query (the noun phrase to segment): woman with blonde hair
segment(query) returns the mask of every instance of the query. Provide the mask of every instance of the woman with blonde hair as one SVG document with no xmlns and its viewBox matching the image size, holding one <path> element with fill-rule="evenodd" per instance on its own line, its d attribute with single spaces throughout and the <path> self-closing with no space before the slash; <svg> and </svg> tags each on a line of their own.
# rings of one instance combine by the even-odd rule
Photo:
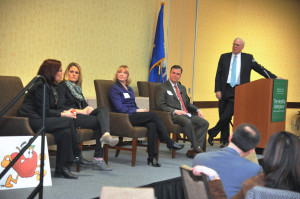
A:
<svg viewBox="0 0 300 199">
<path fill-rule="evenodd" d="M 112 146 L 116 145 L 118 143 L 118 139 L 114 138 L 110 135 L 110 128 L 109 113 L 107 107 L 94 108 L 88 105 L 82 93 L 82 71 L 80 65 L 73 62 L 68 65 L 65 72 L 63 81 L 59 83 L 58 88 L 58 107 L 64 110 L 72 109 L 76 114 L 75 125 L 77 129 L 83 128 L 92 129 L 95 131 L 96 137 L 96 147 L 94 155 L 92 162 L 93 169 L 96 169 L 106 171 L 112 170 L 112 168 L 106 165 L 105 161 L 103 159 L 103 145 L 108 144 Z M 86 164 L 81 153 L 78 159 L 74 161 Z"/>
<path fill-rule="evenodd" d="M 160 164 L 153 159 L 158 153 L 157 148 L 156 137 L 158 136 L 159 139 L 166 142 L 169 149 L 174 148 L 172 149 L 178 150 L 183 148 L 185 146 L 179 144 L 171 139 L 168 134 L 158 115 L 154 112 L 150 112 L 146 109 L 139 109 L 136 104 L 135 100 L 134 91 L 129 85 L 131 81 L 129 77 L 129 68 L 125 65 L 120 65 L 115 73 L 114 80 L 115 84 L 112 85 L 109 92 L 109 97 L 112 103 L 112 108 L 114 112 L 125 113 L 129 114 L 129 120 L 133 126 L 145 126 L 148 130 L 147 134 L 148 142 L 148 155 L 147 164 L 156 167 L 160 167 Z"/>
</svg>

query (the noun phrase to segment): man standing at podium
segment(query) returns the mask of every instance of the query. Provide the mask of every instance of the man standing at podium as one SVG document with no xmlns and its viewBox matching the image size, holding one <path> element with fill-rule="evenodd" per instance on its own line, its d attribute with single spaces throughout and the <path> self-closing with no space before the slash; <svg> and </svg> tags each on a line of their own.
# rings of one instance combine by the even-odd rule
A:
<svg viewBox="0 0 300 199">
<path fill-rule="evenodd" d="M 229 131 L 229 125 L 234 112 L 234 106 L 235 86 L 250 82 L 250 76 L 252 68 L 258 73 L 266 78 L 272 78 L 274 79 L 278 77 L 257 63 L 251 54 L 241 53 L 244 47 L 245 43 L 242 38 L 236 38 L 233 43 L 232 52 L 228 53 L 222 54 L 219 60 L 218 66 L 215 79 L 215 90 L 216 96 L 219 101 L 219 120 L 216 125 L 212 128 L 208 130 L 209 137 L 208 141 L 211 146 L 213 145 L 213 139 L 221 130 L 221 143 L 220 147 L 222 148 L 228 145 Z"/>
</svg>

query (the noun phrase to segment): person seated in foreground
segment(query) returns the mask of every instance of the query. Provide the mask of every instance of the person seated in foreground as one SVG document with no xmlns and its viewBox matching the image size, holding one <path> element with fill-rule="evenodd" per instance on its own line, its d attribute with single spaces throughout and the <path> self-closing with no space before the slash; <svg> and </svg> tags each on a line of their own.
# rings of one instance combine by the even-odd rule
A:
<svg viewBox="0 0 300 199">
<path fill-rule="evenodd" d="M 223 148 L 219 151 L 197 154 L 194 159 L 193 163 L 193 167 L 200 165 L 206 166 L 215 170 L 219 175 L 222 181 L 225 192 L 228 198 L 230 198 L 236 194 L 241 188 L 243 182 L 247 179 L 254 176 L 258 175 L 262 170 L 261 166 L 246 159 L 244 157 L 249 154 L 253 152 L 260 140 L 260 133 L 253 125 L 249 124 L 241 124 L 236 128 L 234 132 L 229 138 L 230 142 L 228 146 Z"/>
<path fill-rule="evenodd" d="M 136 104 L 135 100 L 134 91 L 129 85 L 131 81 L 129 78 L 129 68 L 125 65 L 120 65 L 115 73 L 114 80 L 115 84 L 112 85 L 109 92 L 109 98 L 112 103 L 112 108 L 114 112 L 125 113 L 129 114 L 129 120 L 133 126 L 144 126 L 148 129 L 147 133 L 148 143 L 147 150 L 148 148 L 148 155 L 147 164 L 155 167 L 159 167 L 161 166 L 158 162 L 153 159 L 158 154 L 156 138 L 158 137 L 160 141 L 166 142 L 168 148 L 178 150 L 183 149 L 184 145 L 179 144 L 171 139 L 168 134 L 159 116 L 154 112 L 150 112 L 146 109 L 139 109 Z"/>
<path fill-rule="evenodd" d="M 118 138 L 113 138 L 110 134 L 110 127 L 109 112 L 107 107 L 94 108 L 88 105 L 83 95 L 81 86 L 83 81 L 81 68 L 79 64 L 73 62 L 68 65 L 65 71 L 63 81 L 58 84 L 58 108 L 65 110 L 70 110 L 71 108 L 75 114 L 76 112 L 76 118 L 74 119 L 75 125 L 77 129 L 83 128 L 88 129 L 92 129 L 95 131 L 96 139 L 96 146 L 94 156 L 92 163 L 93 169 L 108 171 L 112 170 L 112 168 L 107 166 L 103 158 L 104 151 L 103 146 L 104 144 L 108 144 L 112 147 L 118 143 Z M 77 161 L 81 163 L 87 164 L 81 156 Z"/>
<path fill-rule="evenodd" d="M 277 189 L 292 191 L 300 193 L 300 139 L 295 135 L 289 132 L 281 131 L 271 136 L 264 151 L 263 168 L 263 172 L 259 173 L 259 174 L 244 181 L 240 190 L 237 194 L 229 198 L 237 199 L 241 199 L 245 198 L 247 191 L 251 189 L 255 186 L 262 186 L 270 188 Z M 222 185 L 224 182 L 219 175 L 217 171 L 208 167 L 200 165 L 196 165 L 193 169 L 193 175 L 199 175 L 204 174 L 208 176 L 210 180 L 208 184 L 213 199 L 223 199 L 227 198 Z M 231 170 L 227 173 L 231 173 L 235 170 Z"/>
</svg>

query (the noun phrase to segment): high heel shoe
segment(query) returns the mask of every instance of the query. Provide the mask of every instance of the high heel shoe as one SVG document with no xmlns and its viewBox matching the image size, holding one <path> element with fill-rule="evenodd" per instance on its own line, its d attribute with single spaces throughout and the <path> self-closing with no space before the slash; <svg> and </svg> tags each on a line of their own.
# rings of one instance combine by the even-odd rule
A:
<svg viewBox="0 0 300 199">
<path fill-rule="evenodd" d="M 162 165 L 160 164 L 155 160 L 152 159 L 154 158 L 147 158 L 147 165 L 150 165 L 151 163 L 151 166 L 155 167 L 159 167 Z"/>
<path fill-rule="evenodd" d="M 93 159 L 92 162 L 92 166 L 93 170 L 108 171 L 112 171 L 112 167 L 107 166 L 104 160 L 97 160 Z"/>
<path fill-rule="evenodd" d="M 59 167 L 61 168 L 56 168 L 55 170 L 54 177 L 63 177 L 69 179 L 78 179 L 78 176 L 74 174 L 73 174 L 70 172 L 69 171 L 67 168 L 68 167 Z"/>
<path fill-rule="evenodd" d="M 119 140 L 118 138 L 112 138 L 112 136 L 108 133 L 106 134 L 104 134 L 100 139 L 101 145 L 103 149 L 104 144 L 107 144 L 111 146 L 114 146 L 118 144 Z"/>
</svg>

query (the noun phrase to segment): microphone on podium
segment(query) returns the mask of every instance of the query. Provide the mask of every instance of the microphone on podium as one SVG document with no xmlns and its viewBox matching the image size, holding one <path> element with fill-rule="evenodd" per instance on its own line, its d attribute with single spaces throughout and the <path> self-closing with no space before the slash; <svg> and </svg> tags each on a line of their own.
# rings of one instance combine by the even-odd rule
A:
<svg viewBox="0 0 300 199">
<path fill-rule="evenodd" d="M 264 67 L 258 63 L 257 63 L 255 59 L 253 57 L 252 62 L 255 63 L 260 66 L 263 71 L 267 76 L 270 80 L 271 78 Z"/>
</svg>

